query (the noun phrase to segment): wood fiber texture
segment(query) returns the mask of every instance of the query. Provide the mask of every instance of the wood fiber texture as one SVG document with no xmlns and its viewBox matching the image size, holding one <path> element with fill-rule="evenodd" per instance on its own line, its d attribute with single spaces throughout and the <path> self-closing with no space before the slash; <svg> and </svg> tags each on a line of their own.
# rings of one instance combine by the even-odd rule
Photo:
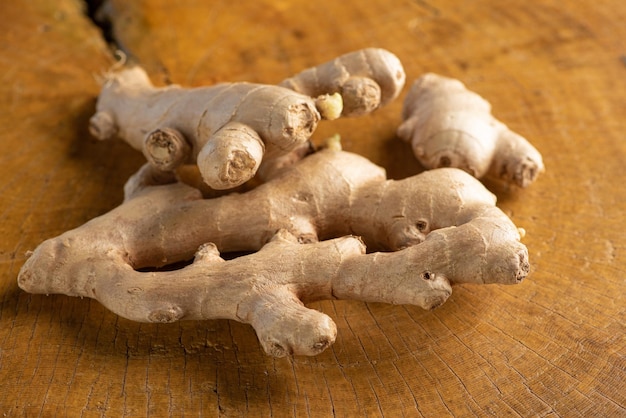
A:
<svg viewBox="0 0 626 418">
<path fill-rule="evenodd" d="M 408 83 L 427 71 L 457 78 L 492 103 L 495 116 L 529 139 L 543 154 L 547 171 L 525 191 L 488 183 L 498 197 L 498 204 L 526 234 L 533 272 L 520 286 L 457 286 L 447 303 L 430 313 L 415 307 L 343 301 L 312 304 L 337 321 L 337 343 L 318 356 L 275 359 L 265 356 L 251 327 L 227 320 L 142 325 L 117 317 L 95 301 L 56 295 L 30 295 L 17 288 L 16 276 L 28 252 L 44 240 L 75 227 L 121 203 L 123 182 L 143 163 L 143 157 L 121 142 L 96 142 L 86 131 L 99 89 L 97 78 L 114 63 L 113 54 L 78 0 L 0 2 L 0 125 L 0 390 L 0 414 L 13 417 L 312 416 L 497 416 L 614 417 L 626 415 L 626 299 L 623 292 L 626 273 L 626 43 L 626 3 L 619 0 L 579 1 L 383 1 L 275 1 L 239 2 L 187 0 L 110 1 L 105 8 L 117 46 L 148 70 L 155 83 L 193 86 L 240 80 L 275 83 L 301 70 L 355 49 L 372 46 L 390 49 L 404 62 Z M 391 178 L 401 178 L 421 171 L 407 144 L 395 137 L 404 95 L 369 117 L 322 123 L 315 135 L 316 141 L 339 132 L 345 150 L 357 152 L 384 166 Z"/>
</svg>

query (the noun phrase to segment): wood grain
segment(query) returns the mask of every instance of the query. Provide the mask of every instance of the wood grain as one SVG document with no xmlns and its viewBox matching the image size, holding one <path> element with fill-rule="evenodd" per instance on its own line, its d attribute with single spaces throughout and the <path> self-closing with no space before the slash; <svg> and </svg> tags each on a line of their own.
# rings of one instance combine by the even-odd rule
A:
<svg viewBox="0 0 626 418">
<path fill-rule="evenodd" d="M 308 66 L 367 45 L 388 48 L 402 59 L 410 81 L 428 70 L 460 79 L 491 102 L 496 116 L 531 140 L 543 154 L 548 171 L 526 190 L 510 189 L 489 182 L 503 209 L 524 229 L 534 271 L 518 286 L 458 286 L 448 302 L 431 313 L 413 307 L 353 302 L 324 302 L 311 305 L 330 315 L 338 324 L 338 342 L 320 356 L 273 360 L 263 354 L 252 328 L 232 321 L 183 322 L 165 325 L 136 324 L 113 315 L 96 302 L 56 295 L 33 296 L 18 290 L 15 279 L 29 249 L 112 208 L 121 201 L 123 181 L 142 164 L 142 157 L 120 142 L 98 143 L 85 130 L 99 88 L 96 78 L 114 62 L 111 53 L 77 0 L 0 2 L 3 24 L 0 30 L 0 122 L 0 296 L 0 412 L 8 416 L 279 416 L 510 416 L 613 417 L 626 415 L 626 302 L 623 289 L 626 272 L 626 168 L 626 25 L 626 6 L 620 0 L 578 1 L 424 1 L 318 2 L 263 0 L 245 5 L 239 2 L 184 0 L 109 1 L 109 11 L 118 45 L 145 67 L 159 84 L 199 85 L 238 80 L 274 83 Z M 422 170 L 393 132 L 400 121 L 401 98 L 370 117 L 323 123 L 315 138 L 341 133 L 344 148 L 359 153 L 386 167 L 391 177 L 400 178 Z"/>
</svg>

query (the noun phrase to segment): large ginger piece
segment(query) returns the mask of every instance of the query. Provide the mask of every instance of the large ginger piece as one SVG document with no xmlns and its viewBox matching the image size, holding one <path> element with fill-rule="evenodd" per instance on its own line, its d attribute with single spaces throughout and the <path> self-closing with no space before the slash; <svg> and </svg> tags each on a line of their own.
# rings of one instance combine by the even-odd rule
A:
<svg viewBox="0 0 626 418">
<path fill-rule="evenodd" d="M 304 243 L 350 235 L 360 236 L 369 249 L 396 251 L 422 242 L 432 231 L 487 219 L 511 245 L 511 249 L 520 248 L 526 251 L 520 243 L 518 230 L 506 215 L 495 206 L 496 198 L 476 179 L 459 169 L 444 169 L 429 171 L 401 180 L 387 180 L 383 169 L 361 156 L 348 152 L 325 149 L 307 157 L 268 182 L 245 193 L 228 195 L 213 199 L 201 199 L 198 191 L 193 200 L 175 204 L 177 198 L 166 188 L 149 187 L 145 190 L 134 191 L 145 198 L 152 196 L 146 206 L 157 207 L 159 199 L 174 202 L 149 216 L 159 216 L 152 221 L 119 226 L 133 231 L 134 240 L 126 234 L 126 251 L 134 256 L 135 267 L 158 266 L 191 258 L 198 247 L 208 241 L 215 243 L 221 252 L 246 251 L 257 251 L 280 229 L 286 229 Z M 146 166 L 126 184 L 144 184 L 143 177 L 151 175 Z M 193 225 L 193 230 L 178 230 L 185 224 Z M 156 237 L 154 243 L 143 241 L 146 236 Z M 172 236 L 185 233 L 184 239 L 172 239 Z M 167 230 L 166 225 L 174 224 L 179 226 Z M 133 195 L 126 198 L 132 202 Z M 126 187 L 132 193 L 133 187 Z"/>
<path fill-rule="evenodd" d="M 275 159 L 307 144 L 321 119 L 333 119 L 342 115 L 368 113 L 397 96 L 404 83 L 404 71 L 398 59 L 386 50 L 367 49 L 342 56 L 335 61 L 338 65 L 323 64 L 300 74 L 313 74 L 316 83 L 309 85 L 310 78 L 300 75 L 284 81 L 283 87 L 248 83 L 224 83 L 209 87 L 185 88 L 175 85 L 159 88 L 153 86 L 145 72 L 138 67 L 108 74 L 98 99 L 95 115 L 90 119 L 90 131 L 96 138 L 105 139 L 118 136 L 143 153 L 152 166 L 162 171 L 171 171 L 185 163 L 196 163 L 204 181 L 213 189 L 231 189 L 244 183 L 255 175 L 263 159 Z"/>
<path fill-rule="evenodd" d="M 405 72 L 399 59 L 389 51 L 377 48 L 368 48 L 345 54 L 330 61 L 305 70 L 296 75 L 281 82 L 280 85 L 309 96 L 316 97 L 324 94 L 339 93 L 343 99 L 343 116 L 355 116 L 368 113 L 396 98 L 405 84 Z"/>
<path fill-rule="evenodd" d="M 114 242 L 109 249 L 105 240 L 78 241 L 84 236 L 62 237 L 39 248 L 28 261 L 18 279 L 22 289 L 35 293 L 63 293 L 68 295 L 93 298 L 118 315 L 141 322 L 172 322 L 183 319 L 233 319 L 253 326 L 265 351 L 270 355 L 281 357 L 287 354 L 316 355 L 335 341 L 336 325 L 326 314 L 304 307 L 303 302 L 325 299 L 359 299 L 370 301 L 412 304 L 431 309 L 443 303 L 452 291 L 445 276 L 424 275 L 416 271 L 409 275 L 403 270 L 423 267 L 406 261 L 400 253 L 364 255 L 365 247 L 357 237 L 345 237 L 313 244 L 300 244 L 286 232 L 282 231 L 257 253 L 228 261 L 223 260 L 212 243 L 200 247 L 191 265 L 172 272 L 139 272 L 134 270 L 127 257 Z M 80 232 L 86 236 L 95 231 L 87 227 Z M 114 219 L 108 218 L 109 227 L 114 228 Z"/>
<path fill-rule="evenodd" d="M 524 138 L 511 130 L 504 124 L 492 116 L 490 104 L 476 93 L 469 91 L 460 81 L 429 73 L 416 80 L 406 97 L 402 115 L 404 120 L 397 132 L 398 136 L 411 144 L 414 154 L 425 168 L 450 167 L 460 168 L 479 178 L 487 176 L 525 187 L 532 183 L 544 167 L 540 153 Z"/>
<path fill-rule="evenodd" d="M 230 318 L 253 325 L 266 352 L 275 356 L 319 353 L 335 340 L 336 328 L 330 317 L 305 307 L 302 302 L 324 299 L 350 299 L 417 305 L 430 310 L 444 302 L 451 292 L 450 283 L 518 283 L 529 273 L 528 255 L 514 224 L 495 205 L 495 198 L 476 179 L 457 169 L 434 170 L 400 181 L 385 180 L 384 171 L 361 157 L 346 152 L 326 150 L 307 157 L 283 174 L 247 193 L 202 200 L 199 191 L 181 183 L 151 186 L 141 180 L 151 168 L 143 168 L 133 180 L 124 204 L 74 230 L 43 242 L 26 261 L 17 279 L 21 288 L 32 293 L 57 293 L 94 298 L 119 315 L 138 321 L 169 322 L 184 319 Z M 193 263 L 176 271 L 144 271 L 150 268 L 193 258 Z M 223 262 L 217 251 L 259 250 L 254 254 Z M 365 254 L 364 244 L 352 235 L 361 235 L 368 245 L 400 250 L 393 252 Z"/>
</svg>

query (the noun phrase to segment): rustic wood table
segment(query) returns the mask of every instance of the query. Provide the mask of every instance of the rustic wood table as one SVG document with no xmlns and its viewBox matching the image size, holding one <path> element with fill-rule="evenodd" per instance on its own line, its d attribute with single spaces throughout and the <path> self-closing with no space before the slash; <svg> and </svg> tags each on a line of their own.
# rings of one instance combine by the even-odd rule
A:
<svg viewBox="0 0 626 418">
<path fill-rule="evenodd" d="M 173 83 L 192 86 L 242 80 L 271 83 L 345 52 L 375 45 L 395 52 L 405 65 L 409 82 L 428 71 L 460 79 L 491 102 L 496 116 L 531 140 L 544 156 L 547 170 L 531 187 L 521 190 L 488 183 L 502 209 L 525 231 L 532 264 L 532 274 L 520 285 L 457 286 L 448 302 L 430 313 L 416 307 L 329 300 L 311 305 L 331 316 L 338 325 L 337 343 L 318 356 L 275 359 L 264 355 L 251 326 L 224 320 L 153 325 L 134 323 L 110 313 L 96 301 L 57 295 L 30 295 L 17 288 L 16 277 L 29 249 L 120 204 L 124 181 L 143 164 L 143 157 L 121 141 L 96 142 L 86 130 L 99 88 L 98 79 L 115 61 L 111 49 L 78 0 L 1 2 L 0 7 L 0 125 L 0 318 L 0 412 L 3 416 L 80 417 L 209 416 L 516 416 L 609 417 L 626 416 L 626 299 L 623 294 L 626 267 L 626 3 L 620 0 L 570 1 L 539 0 L 417 1 L 274 1 L 238 2 L 186 0 L 109 1 L 97 16 L 108 19 L 109 38 L 133 60 L 144 66 L 158 85 Z M 345 149 L 360 153 L 386 168 L 393 179 L 421 172 L 407 145 L 395 137 L 403 96 L 369 117 L 321 124 L 316 139 L 339 133 Z"/>
</svg>

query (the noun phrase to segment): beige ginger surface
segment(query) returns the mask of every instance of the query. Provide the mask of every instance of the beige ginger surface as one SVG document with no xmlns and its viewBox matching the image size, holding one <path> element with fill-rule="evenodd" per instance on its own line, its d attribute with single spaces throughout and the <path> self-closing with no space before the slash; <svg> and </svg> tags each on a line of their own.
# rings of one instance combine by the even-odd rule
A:
<svg viewBox="0 0 626 418">
<path fill-rule="evenodd" d="M 487 176 L 523 187 L 529 186 L 544 169 L 543 159 L 539 151 L 524 138 L 510 129 L 491 114 L 491 105 L 477 94 L 468 90 L 461 81 L 431 73 L 422 76 L 414 82 L 405 98 L 402 114 L 404 120 L 396 132 L 400 138 L 411 144 L 414 154 L 425 168 L 454 167 L 460 168 L 479 178 Z"/>
<path fill-rule="evenodd" d="M 336 327 L 329 317 L 302 306 L 302 302 L 330 299 L 346 299 L 416 305 L 429 310 L 442 304 L 451 295 L 450 283 L 519 283 L 529 272 L 528 253 L 513 222 L 495 206 L 495 198 L 478 181 L 459 169 L 437 169 L 400 181 L 385 180 L 384 171 L 361 156 L 329 149 L 313 154 L 269 182 L 243 194 L 235 194 L 204 200 L 197 190 L 180 183 L 133 188 L 122 205 L 76 229 L 44 242 L 35 250 L 21 270 L 18 280 L 21 288 L 32 293 L 55 293 L 94 298 L 120 316 L 142 322 L 171 322 L 183 319 L 233 319 L 253 325 L 266 352 L 276 356 L 291 354 L 318 354 L 335 341 Z M 196 252 L 192 265 L 171 271 L 138 271 L 187 260 Z M 254 254 L 223 262 L 218 251 L 260 250 Z M 366 248 L 359 239 L 346 234 L 360 234 L 368 245 L 401 251 L 365 254 Z M 442 188 L 448 193 L 434 193 Z"/>
<path fill-rule="evenodd" d="M 277 156 L 290 151 L 305 143 L 311 136 L 321 118 L 313 99 L 281 87 L 246 83 L 225 83 L 215 86 L 184 89 L 178 86 L 155 88 L 145 72 L 139 66 L 109 74 L 98 100 L 96 113 L 90 120 L 90 132 L 99 139 L 108 139 L 118 135 L 134 148 L 142 151 L 152 165 L 164 171 L 171 171 L 185 163 L 196 162 L 205 182 L 214 189 L 228 189 L 241 185 L 255 174 L 265 154 Z"/>
<path fill-rule="evenodd" d="M 343 100 L 343 116 L 357 116 L 367 114 L 388 103 L 399 95 L 404 86 L 406 77 L 403 66 L 397 56 L 389 51 L 379 48 L 367 48 L 344 54 L 332 60 L 305 70 L 282 81 L 280 85 L 309 96 L 316 97 L 338 92 Z"/>
<path fill-rule="evenodd" d="M 242 82 L 238 83 L 223 83 L 207 87 L 185 88 L 175 85 L 156 88 L 140 66 L 107 72 L 96 107 L 96 112 L 90 121 L 90 133 L 100 140 L 121 137 L 134 148 L 142 151 L 151 164 L 162 171 L 171 171 L 186 163 L 196 163 L 204 181 L 214 189 L 230 189 L 241 185 L 253 177 L 264 158 L 271 160 L 307 145 L 321 119 L 335 119 L 343 115 L 362 115 L 371 112 L 397 96 L 404 85 L 405 75 L 400 61 L 390 52 L 380 49 L 369 48 L 340 56 L 332 62 L 309 69 L 281 83 L 284 87 Z"/>
</svg>

